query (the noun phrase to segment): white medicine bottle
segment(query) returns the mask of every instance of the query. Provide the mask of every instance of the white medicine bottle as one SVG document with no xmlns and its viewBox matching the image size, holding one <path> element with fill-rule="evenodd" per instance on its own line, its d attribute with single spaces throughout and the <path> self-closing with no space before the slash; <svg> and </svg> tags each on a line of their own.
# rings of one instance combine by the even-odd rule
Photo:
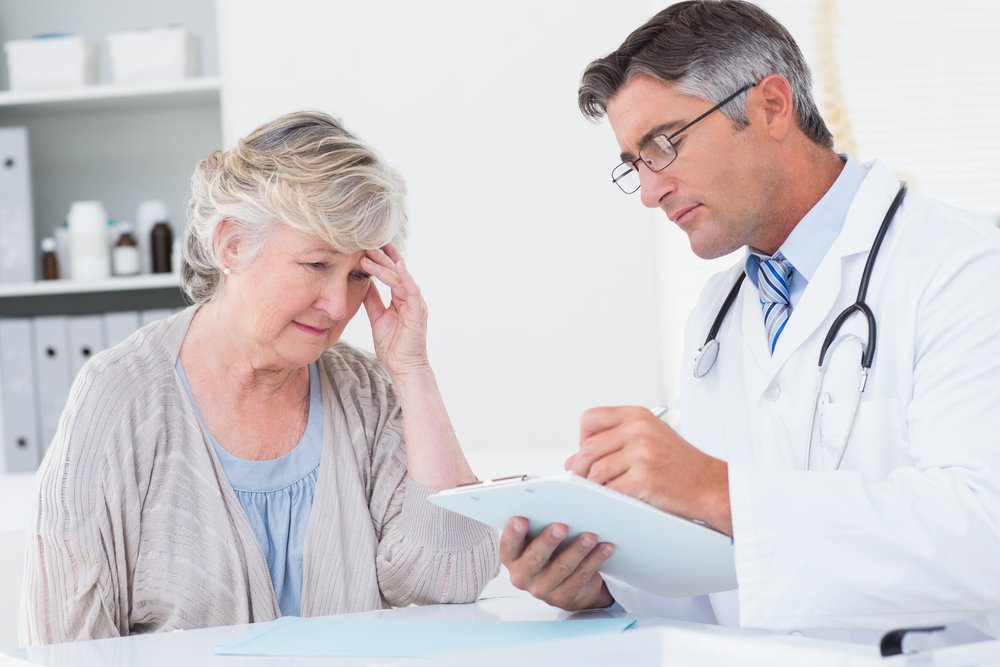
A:
<svg viewBox="0 0 1000 667">
<path fill-rule="evenodd" d="M 132 225 L 126 221 L 118 224 L 118 238 L 112 251 L 112 264 L 113 274 L 117 276 L 135 275 L 141 272 L 141 258 L 137 240 L 133 233 Z"/>
</svg>

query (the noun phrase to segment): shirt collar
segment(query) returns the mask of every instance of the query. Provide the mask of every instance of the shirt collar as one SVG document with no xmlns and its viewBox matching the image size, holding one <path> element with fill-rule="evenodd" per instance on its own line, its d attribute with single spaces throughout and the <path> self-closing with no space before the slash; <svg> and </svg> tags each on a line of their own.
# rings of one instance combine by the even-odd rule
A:
<svg viewBox="0 0 1000 667">
<path fill-rule="evenodd" d="M 846 155 L 840 155 L 846 164 L 832 186 L 794 228 L 777 252 L 791 263 L 797 275 L 807 283 L 811 280 L 824 257 L 841 231 L 851 205 L 867 173 L 864 165 Z M 747 275 L 756 286 L 757 268 L 762 259 L 768 259 L 767 255 L 748 247 L 745 266 Z"/>
</svg>

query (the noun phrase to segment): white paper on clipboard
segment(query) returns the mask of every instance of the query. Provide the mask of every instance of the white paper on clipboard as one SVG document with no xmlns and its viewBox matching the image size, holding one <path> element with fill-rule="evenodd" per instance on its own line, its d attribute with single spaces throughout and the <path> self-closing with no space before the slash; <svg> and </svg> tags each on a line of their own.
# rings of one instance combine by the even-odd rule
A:
<svg viewBox="0 0 1000 667">
<path fill-rule="evenodd" d="M 550 523 L 559 522 L 568 526 L 570 540 L 583 531 L 596 534 L 599 540 L 615 543 L 616 551 L 600 568 L 600 572 L 654 594 L 675 597 L 688 596 L 733 589 L 737 586 L 733 548 L 729 537 L 700 525 L 664 512 L 647 504 L 571 473 L 542 477 L 518 476 L 442 491 L 428 497 L 431 502 L 502 530 L 513 515 L 529 519 L 529 534 L 534 535 Z"/>
</svg>

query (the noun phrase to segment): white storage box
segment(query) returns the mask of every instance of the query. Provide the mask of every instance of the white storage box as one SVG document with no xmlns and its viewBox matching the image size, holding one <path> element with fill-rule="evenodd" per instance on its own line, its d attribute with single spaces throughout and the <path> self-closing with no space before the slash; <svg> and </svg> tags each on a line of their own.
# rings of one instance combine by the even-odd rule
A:
<svg viewBox="0 0 1000 667">
<path fill-rule="evenodd" d="M 177 80 L 198 75 L 198 59 L 197 40 L 185 29 L 178 27 L 162 27 L 113 33 L 108 36 L 112 81 L 120 83 L 138 83 Z"/>
<path fill-rule="evenodd" d="M 42 90 L 80 87 L 96 81 L 96 62 L 94 46 L 78 35 L 44 35 L 29 39 L 5 42 L 10 90 Z"/>
</svg>

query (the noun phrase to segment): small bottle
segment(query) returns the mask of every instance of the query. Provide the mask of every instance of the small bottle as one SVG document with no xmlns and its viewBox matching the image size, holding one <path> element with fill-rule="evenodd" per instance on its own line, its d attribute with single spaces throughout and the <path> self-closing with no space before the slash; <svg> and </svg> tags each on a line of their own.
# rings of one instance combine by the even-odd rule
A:
<svg viewBox="0 0 1000 667">
<path fill-rule="evenodd" d="M 51 237 L 47 237 L 42 240 L 41 245 L 42 254 L 41 258 L 42 270 L 42 280 L 54 280 L 59 279 L 59 268 L 56 250 L 57 246 L 56 240 Z"/>
<path fill-rule="evenodd" d="M 145 274 L 152 273 L 151 231 L 156 222 L 169 220 L 169 212 L 166 203 L 161 200 L 142 200 L 139 205 L 136 214 L 135 234 L 139 245 L 142 266 L 141 272 Z"/>
<path fill-rule="evenodd" d="M 173 240 L 172 230 L 166 221 L 158 221 L 151 230 L 152 268 L 152 273 L 170 273 L 172 269 L 171 260 Z"/>
<path fill-rule="evenodd" d="M 141 260 L 137 241 L 132 232 L 132 225 L 126 222 L 118 224 L 119 236 L 112 251 L 112 270 L 114 275 L 122 276 L 139 274 L 141 267 Z"/>
</svg>

